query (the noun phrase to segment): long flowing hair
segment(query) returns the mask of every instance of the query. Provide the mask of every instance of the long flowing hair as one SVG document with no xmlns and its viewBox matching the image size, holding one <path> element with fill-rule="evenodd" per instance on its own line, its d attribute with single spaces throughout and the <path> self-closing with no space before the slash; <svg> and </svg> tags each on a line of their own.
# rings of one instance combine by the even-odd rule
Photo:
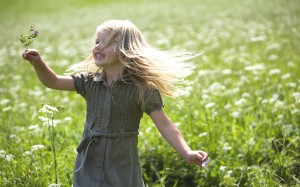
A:
<svg viewBox="0 0 300 187">
<path fill-rule="evenodd" d="M 184 82 L 184 79 L 195 66 L 188 61 L 200 54 L 198 54 L 191 52 L 167 51 L 161 50 L 151 46 L 146 40 L 139 29 L 131 22 L 127 20 L 109 20 L 97 27 L 96 32 L 103 31 L 108 33 L 108 36 L 102 45 L 102 47 L 108 46 L 113 40 L 118 42 L 116 50 L 118 53 L 118 59 L 124 66 L 124 73 L 128 74 L 133 82 L 138 86 L 140 98 L 141 100 L 144 89 L 148 86 L 153 86 L 159 90 L 163 94 L 167 96 L 177 96 L 178 85 Z M 74 65 L 69 70 L 76 72 L 85 71 L 93 73 L 97 73 L 102 69 L 95 65 L 92 53 L 82 62 Z"/>
</svg>

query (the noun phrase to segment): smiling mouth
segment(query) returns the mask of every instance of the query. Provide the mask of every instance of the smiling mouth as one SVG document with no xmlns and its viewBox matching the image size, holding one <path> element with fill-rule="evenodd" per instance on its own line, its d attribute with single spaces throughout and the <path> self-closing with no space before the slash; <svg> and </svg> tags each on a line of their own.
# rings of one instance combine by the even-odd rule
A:
<svg viewBox="0 0 300 187">
<path fill-rule="evenodd" d="M 104 58 L 106 56 L 104 54 L 100 53 L 94 53 L 94 57 L 99 58 Z"/>
</svg>

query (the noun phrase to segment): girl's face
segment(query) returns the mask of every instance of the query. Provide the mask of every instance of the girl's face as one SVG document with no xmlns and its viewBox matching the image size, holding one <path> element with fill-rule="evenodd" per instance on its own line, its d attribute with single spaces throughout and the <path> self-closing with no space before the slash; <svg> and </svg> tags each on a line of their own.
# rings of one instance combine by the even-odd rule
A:
<svg viewBox="0 0 300 187">
<path fill-rule="evenodd" d="M 104 47 L 103 48 L 103 44 L 108 36 L 108 34 L 107 33 L 102 31 L 98 31 L 97 36 L 96 34 L 95 46 L 92 52 L 95 62 L 96 65 L 100 67 L 107 68 L 112 66 L 119 65 L 121 64 L 118 59 L 118 53 L 116 52 L 117 42 L 114 40 L 106 46 Z"/>
</svg>

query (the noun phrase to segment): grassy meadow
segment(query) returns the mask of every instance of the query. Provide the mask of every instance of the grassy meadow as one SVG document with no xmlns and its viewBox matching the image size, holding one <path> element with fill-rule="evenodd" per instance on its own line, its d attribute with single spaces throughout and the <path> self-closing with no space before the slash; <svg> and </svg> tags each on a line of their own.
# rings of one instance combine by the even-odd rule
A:
<svg viewBox="0 0 300 187">
<path fill-rule="evenodd" d="M 109 19 L 129 19 L 138 26 L 152 45 L 162 49 L 185 50 L 205 53 L 192 61 L 198 66 L 188 78 L 189 83 L 177 98 L 164 97 L 165 111 L 182 132 L 189 145 L 194 149 L 202 149 L 209 153 L 211 160 L 207 168 L 203 169 L 185 163 L 159 134 L 149 117 L 145 115 L 141 122 L 139 145 L 145 183 L 150 187 L 242 186 L 287 186 L 300 186 L 300 42 L 300 3 L 296 0 L 254 0 L 250 1 L 232 0 L 163 0 L 116 0 L 112 1 L 104 0 L 42 0 L 0 0 L 0 126 L 0 186 L 71 186 L 73 166 L 85 119 L 85 101 L 74 92 L 64 92 L 47 89 L 38 81 L 32 67 L 20 58 L 24 48 L 19 40 L 21 33 L 28 33 L 31 24 L 36 24 L 39 34 L 30 47 L 38 49 L 46 63 L 59 74 L 64 74 L 69 66 L 82 60 L 92 49 L 93 37 L 96 26 Z M 40 111 L 45 103 L 55 107 L 64 106 L 63 110 L 55 113 L 54 119 L 47 117 L 55 124 L 53 132 L 45 123 L 45 113 Z M 54 162 L 51 146 L 55 143 L 57 161 Z M 55 164 L 57 164 L 57 182 L 55 178 Z"/>
</svg>

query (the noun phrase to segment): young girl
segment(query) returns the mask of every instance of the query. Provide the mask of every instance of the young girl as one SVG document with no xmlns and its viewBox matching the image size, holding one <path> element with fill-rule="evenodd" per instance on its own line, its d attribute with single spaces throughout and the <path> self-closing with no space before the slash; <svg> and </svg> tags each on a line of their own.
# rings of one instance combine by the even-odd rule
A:
<svg viewBox="0 0 300 187">
<path fill-rule="evenodd" d="M 107 187 L 139 187 L 144 186 L 137 147 L 139 124 L 144 111 L 149 115 L 162 135 L 181 157 L 189 163 L 201 166 L 209 158 L 206 152 L 199 150 L 191 150 L 178 129 L 166 115 L 163 110 L 163 105 L 160 93 L 170 96 L 174 96 L 175 84 L 190 66 L 184 62 L 195 56 L 188 53 L 174 53 L 155 49 L 148 44 L 139 30 L 134 24 L 126 20 L 111 20 L 103 23 L 96 29 L 95 44 L 91 54 L 83 62 L 72 67 L 77 73 L 71 76 L 65 76 L 57 75 L 53 70 L 49 68 L 41 58 L 37 50 L 31 49 L 25 51 L 21 57 L 29 61 L 34 68 L 40 81 L 47 87 L 59 90 L 77 91 L 86 101 L 87 107 L 86 120 L 81 142 L 77 149 L 78 153 L 75 163 L 73 183 L 73 187 L 92 187 L 96 186 Z"/>
</svg>

